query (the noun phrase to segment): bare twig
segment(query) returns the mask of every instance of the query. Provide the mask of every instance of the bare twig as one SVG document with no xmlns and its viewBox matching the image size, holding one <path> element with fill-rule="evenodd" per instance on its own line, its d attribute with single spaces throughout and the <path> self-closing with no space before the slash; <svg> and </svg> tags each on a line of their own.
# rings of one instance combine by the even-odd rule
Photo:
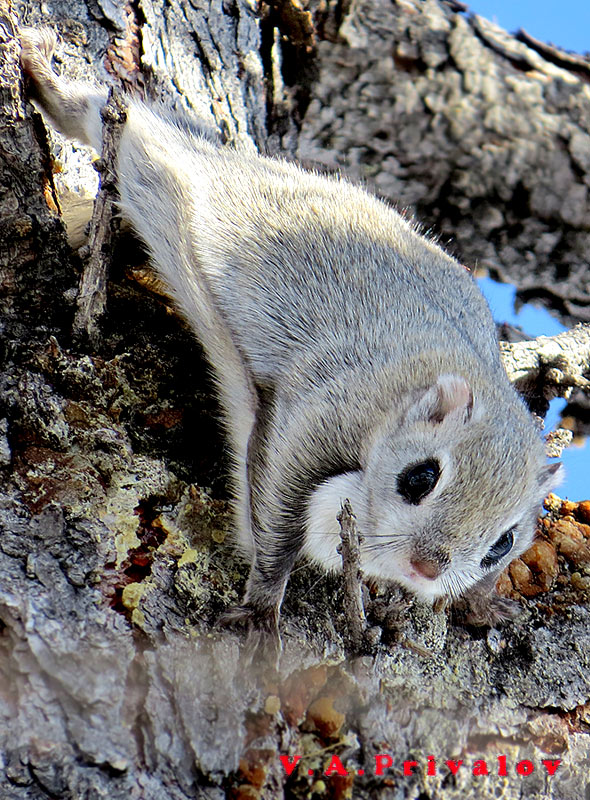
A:
<svg viewBox="0 0 590 800">
<path fill-rule="evenodd" d="M 363 645 L 366 626 L 366 618 L 362 598 L 362 590 L 360 558 L 360 537 L 357 529 L 355 517 L 349 500 L 347 498 L 342 505 L 340 513 L 337 518 L 340 524 L 341 530 L 340 534 L 341 542 L 339 549 L 342 559 L 345 590 L 345 611 L 350 627 L 350 637 L 353 648 L 358 649 Z"/>
<path fill-rule="evenodd" d="M 88 256 L 80 281 L 77 302 L 77 308 L 72 331 L 76 337 L 84 337 L 95 345 L 99 339 L 98 323 L 106 308 L 106 286 L 109 256 L 111 250 L 112 234 L 113 204 L 115 200 L 115 168 L 118 146 L 123 126 L 126 120 L 126 107 L 123 98 L 111 89 L 107 103 L 101 112 L 104 124 L 103 129 L 103 143 L 101 157 L 95 166 L 101 177 L 101 185 L 95 202 L 91 220 L 89 238 L 86 252 Z"/>
</svg>

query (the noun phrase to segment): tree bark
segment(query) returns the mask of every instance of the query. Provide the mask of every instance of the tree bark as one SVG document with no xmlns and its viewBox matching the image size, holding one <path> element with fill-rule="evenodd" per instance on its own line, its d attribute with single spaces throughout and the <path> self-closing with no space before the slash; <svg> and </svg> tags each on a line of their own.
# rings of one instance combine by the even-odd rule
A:
<svg viewBox="0 0 590 800">
<path fill-rule="evenodd" d="M 366 654 L 350 656 L 341 578 L 298 568 L 291 579 L 281 618 L 284 649 L 277 675 L 260 671 L 235 635 L 214 627 L 218 614 L 241 597 L 247 570 L 229 543 L 223 447 L 207 372 L 191 334 L 160 298 L 129 277 L 144 260 L 127 234 L 114 235 L 106 307 L 93 343 L 79 341 L 73 329 L 81 264 L 60 221 L 59 206 L 70 204 L 68 192 L 95 193 L 96 177 L 88 154 L 54 136 L 49 147 L 42 122 L 24 98 L 14 31 L 21 24 L 52 24 L 61 33 L 60 66 L 71 77 L 102 79 L 207 117 L 228 139 L 345 170 L 417 214 L 468 263 L 480 263 L 557 302 L 568 319 L 589 319 L 587 187 L 590 183 L 590 95 L 583 65 L 506 35 L 492 25 L 454 10 L 461 4 L 411 0 L 323 3 L 172 0 L 55 0 L 50 4 L 0 0 L 0 264 L 2 337 L 0 391 L 0 795 L 4 798 L 267 798 L 311 796 L 489 798 L 504 796 L 580 798 L 587 757 L 590 650 L 587 574 L 590 508 L 553 501 L 535 553 L 512 567 L 504 591 L 522 601 L 522 614 L 500 630 L 475 631 L 456 624 L 448 610 L 427 608 L 388 586 L 364 587 L 368 626 L 382 628 L 381 640 Z M 322 775 L 334 753 L 350 774 Z M 376 776 L 375 755 L 390 754 L 393 767 Z M 304 757 L 289 777 L 279 755 Z M 579 358 L 577 386 L 587 389 L 588 363 Z M 491 775 L 472 775 L 475 759 L 486 759 Z M 525 758 L 536 767 L 526 778 L 514 769 Z M 541 759 L 563 760 L 551 779 Z M 498 755 L 507 755 L 508 775 L 498 776 Z M 414 775 L 403 775 L 403 760 L 416 760 Z M 437 774 L 427 775 L 427 756 L 436 756 Z M 446 759 L 464 761 L 452 778 Z"/>
</svg>

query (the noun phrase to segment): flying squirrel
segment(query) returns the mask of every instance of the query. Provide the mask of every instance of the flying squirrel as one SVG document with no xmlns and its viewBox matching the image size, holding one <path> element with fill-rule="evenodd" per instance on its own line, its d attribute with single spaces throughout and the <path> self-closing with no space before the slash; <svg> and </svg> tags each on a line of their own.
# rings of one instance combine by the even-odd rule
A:
<svg viewBox="0 0 590 800">
<path fill-rule="evenodd" d="M 291 163 L 220 144 L 210 127 L 129 97 L 127 118 L 121 137 L 116 167 L 120 212 L 149 250 L 151 262 L 202 345 L 213 370 L 232 455 L 237 539 L 252 562 L 245 598 L 231 616 L 260 629 L 275 630 L 288 577 L 296 559 L 303 554 L 330 571 L 340 567 L 338 514 L 345 498 L 350 499 L 361 534 L 361 566 L 365 575 L 397 582 L 423 600 L 486 595 L 491 604 L 497 575 L 532 543 L 539 503 L 558 480 L 559 464 L 546 465 L 544 445 L 529 412 L 508 379 L 500 360 L 495 327 L 487 304 L 468 271 L 381 200 L 343 178 L 321 176 Z M 32 98 L 59 131 L 100 151 L 106 89 L 57 77 L 50 64 L 56 38 L 50 29 L 21 30 L 21 64 L 29 78 Z"/>
</svg>

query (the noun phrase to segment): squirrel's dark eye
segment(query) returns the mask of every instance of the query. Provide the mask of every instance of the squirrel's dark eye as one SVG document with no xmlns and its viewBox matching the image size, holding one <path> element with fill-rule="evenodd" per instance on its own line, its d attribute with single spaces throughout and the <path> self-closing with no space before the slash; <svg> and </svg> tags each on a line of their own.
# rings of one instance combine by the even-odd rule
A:
<svg viewBox="0 0 590 800">
<path fill-rule="evenodd" d="M 429 460 L 412 465 L 404 470 L 398 478 L 397 485 L 398 493 L 409 503 L 416 505 L 434 489 L 438 481 L 440 474 L 440 467 L 437 461 L 433 460 Z"/>
<path fill-rule="evenodd" d="M 514 542 L 514 527 L 501 535 L 482 560 L 481 565 L 482 568 L 488 568 L 500 561 L 503 557 L 509 553 L 513 546 Z"/>
</svg>

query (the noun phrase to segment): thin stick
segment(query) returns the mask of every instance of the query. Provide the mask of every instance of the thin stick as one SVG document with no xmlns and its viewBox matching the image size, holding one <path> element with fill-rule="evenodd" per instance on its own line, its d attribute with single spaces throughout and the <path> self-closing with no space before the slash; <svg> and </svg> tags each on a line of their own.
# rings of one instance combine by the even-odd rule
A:
<svg viewBox="0 0 590 800">
<path fill-rule="evenodd" d="M 341 555 L 344 579 L 345 593 L 345 612 L 349 623 L 351 643 L 354 649 L 360 649 L 364 642 L 366 626 L 366 618 L 362 598 L 362 576 L 360 556 L 360 538 L 356 524 L 356 519 L 349 500 L 347 498 L 342 505 L 340 513 L 337 518 L 341 528 L 340 534 L 341 542 L 339 549 Z"/>
<path fill-rule="evenodd" d="M 113 205 L 116 200 L 115 177 L 117 152 L 123 126 L 126 120 L 126 106 L 123 98 L 111 89 L 108 100 L 101 113 L 103 120 L 103 140 L 101 158 L 94 164 L 101 177 L 99 190 L 92 213 L 87 249 L 88 256 L 80 280 L 77 302 L 77 309 L 73 326 L 73 333 L 76 338 L 83 337 L 95 345 L 99 342 L 99 322 L 106 309 L 106 287 L 113 235 Z"/>
</svg>

